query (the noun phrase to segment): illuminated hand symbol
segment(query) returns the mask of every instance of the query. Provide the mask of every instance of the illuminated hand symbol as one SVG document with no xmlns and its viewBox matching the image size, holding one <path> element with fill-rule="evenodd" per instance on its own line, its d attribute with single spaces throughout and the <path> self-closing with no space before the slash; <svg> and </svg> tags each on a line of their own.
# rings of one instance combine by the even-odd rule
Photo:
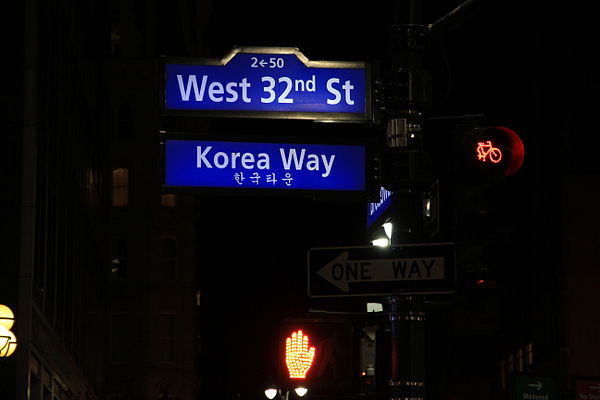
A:
<svg viewBox="0 0 600 400">
<path fill-rule="evenodd" d="M 315 347 L 309 347 L 309 337 L 303 334 L 302 330 L 299 330 L 286 339 L 286 364 L 291 378 L 298 379 L 302 379 L 306 377 L 306 374 L 311 366 L 315 355 Z"/>
</svg>

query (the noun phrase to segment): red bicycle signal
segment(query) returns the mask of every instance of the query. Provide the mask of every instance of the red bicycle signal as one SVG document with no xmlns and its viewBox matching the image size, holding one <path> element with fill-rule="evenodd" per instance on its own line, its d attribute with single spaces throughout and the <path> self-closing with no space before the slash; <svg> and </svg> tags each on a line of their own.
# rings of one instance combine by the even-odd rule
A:
<svg viewBox="0 0 600 400">
<path fill-rule="evenodd" d="M 524 146 L 519 136 L 512 130 L 508 128 L 499 126 L 493 127 L 478 126 L 468 130 L 463 138 L 461 158 L 466 172 L 477 176 L 496 177 L 508 176 L 513 174 L 519 170 L 524 161 Z"/>
<path fill-rule="evenodd" d="M 489 161 L 493 163 L 499 163 L 502 159 L 502 153 L 500 149 L 496 147 L 493 147 L 491 140 L 487 140 L 486 142 L 479 142 L 476 150 L 477 152 L 478 159 L 483 162 L 487 162 L 489 157 Z"/>
</svg>

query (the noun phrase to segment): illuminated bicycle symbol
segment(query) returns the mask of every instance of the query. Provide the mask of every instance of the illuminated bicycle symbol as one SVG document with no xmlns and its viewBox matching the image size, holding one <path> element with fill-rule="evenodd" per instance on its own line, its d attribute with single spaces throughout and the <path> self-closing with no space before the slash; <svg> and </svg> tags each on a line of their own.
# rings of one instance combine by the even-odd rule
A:
<svg viewBox="0 0 600 400">
<path fill-rule="evenodd" d="M 486 162 L 489 155 L 489 160 L 493 163 L 499 163 L 502 158 L 502 153 L 500 149 L 493 146 L 490 140 L 484 142 L 478 142 L 477 152 L 478 160 L 483 161 L 481 162 Z"/>
</svg>

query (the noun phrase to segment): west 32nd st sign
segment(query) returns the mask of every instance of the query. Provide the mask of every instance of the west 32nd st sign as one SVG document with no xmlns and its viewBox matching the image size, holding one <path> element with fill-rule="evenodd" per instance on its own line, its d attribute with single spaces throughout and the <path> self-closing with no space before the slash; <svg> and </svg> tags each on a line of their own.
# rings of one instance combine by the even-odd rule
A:
<svg viewBox="0 0 600 400">
<path fill-rule="evenodd" d="M 223 59 L 166 59 L 164 69 L 164 110 L 167 115 L 197 115 L 235 117 L 311 119 L 351 122 L 367 122 L 372 119 L 371 98 L 371 65 L 363 62 L 309 61 L 297 48 L 281 47 L 247 47 L 236 48 Z"/>
</svg>

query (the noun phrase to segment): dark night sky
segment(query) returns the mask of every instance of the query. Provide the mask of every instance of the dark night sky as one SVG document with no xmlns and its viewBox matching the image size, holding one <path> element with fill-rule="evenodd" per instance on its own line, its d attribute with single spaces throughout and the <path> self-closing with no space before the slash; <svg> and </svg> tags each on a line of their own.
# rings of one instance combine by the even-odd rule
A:
<svg viewBox="0 0 600 400">
<path fill-rule="evenodd" d="M 203 327 L 205 338 L 205 375 L 215 386 L 224 385 L 233 393 L 254 390 L 267 371 L 275 372 L 278 322 L 286 317 L 302 317 L 308 308 L 317 304 L 306 296 L 306 252 L 309 248 L 367 244 L 364 232 L 365 205 L 350 203 L 326 203 L 303 199 L 260 197 L 202 197 L 201 201 L 199 255 L 202 266 L 201 285 L 203 292 Z M 541 95 L 534 89 L 557 65 L 545 68 L 543 63 L 553 59 L 552 36 L 561 37 L 550 27 L 559 20 L 560 7 L 546 2 L 496 1 L 445 36 L 443 41 L 449 70 L 445 64 L 440 42 L 433 42 L 426 61 L 433 80 L 433 116 L 485 113 L 493 123 L 499 123 L 519 130 L 526 145 L 539 140 L 531 130 L 535 97 Z M 220 58 L 234 46 L 297 46 L 310 60 L 344 60 L 348 61 L 381 60 L 386 57 L 388 27 L 391 22 L 391 2 L 350 2 L 304 1 L 300 3 L 244 1 L 233 9 L 228 2 L 216 2 L 210 24 L 205 33 L 211 57 Z M 239 129 L 275 135 L 381 135 L 383 130 L 342 126 L 316 126 L 311 123 L 292 121 L 217 121 L 214 126 L 229 130 Z M 424 2 L 424 24 L 435 21 L 461 2 Z M 444 103 L 440 103 L 451 81 L 451 93 Z M 335 308 L 341 304 L 334 300 L 331 305 Z"/>
</svg>

